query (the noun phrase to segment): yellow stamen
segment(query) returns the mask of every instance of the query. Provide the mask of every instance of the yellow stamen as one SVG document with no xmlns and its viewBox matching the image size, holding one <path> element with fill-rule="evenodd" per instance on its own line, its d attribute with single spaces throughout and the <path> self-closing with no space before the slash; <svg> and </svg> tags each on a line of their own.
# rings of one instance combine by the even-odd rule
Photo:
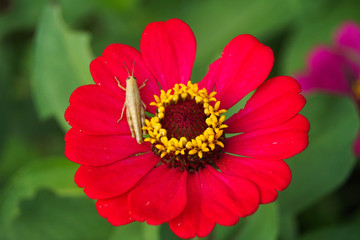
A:
<svg viewBox="0 0 360 240">
<path fill-rule="evenodd" d="M 156 115 L 151 120 L 145 119 L 145 127 L 142 128 L 148 132 L 149 137 L 144 140 L 152 143 L 159 152 L 161 158 L 162 158 L 169 154 L 180 155 L 178 154 L 185 155 L 186 154 L 193 155 L 197 154 L 198 158 L 203 158 L 204 154 L 214 150 L 217 145 L 224 148 L 223 139 L 222 137 L 224 133 L 223 129 L 228 126 L 224 124 L 225 116 L 219 116 L 227 111 L 224 109 L 220 109 L 220 102 L 215 99 L 216 92 L 212 92 L 208 94 L 205 88 L 199 90 L 197 84 L 193 84 L 189 81 L 187 85 L 183 84 L 175 84 L 174 88 L 167 91 L 161 90 L 160 96 L 154 96 L 155 101 L 150 104 L 158 107 Z M 177 104 L 179 101 L 193 99 L 198 104 L 203 106 L 206 117 L 205 122 L 208 127 L 206 128 L 204 132 L 193 139 L 188 139 L 184 136 L 179 139 L 174 138 L 168 139 L 167 130 L 162 126 L 161 122 L 166 113 L 166 107 L 172 104 Z M 181 160 L 177 157 L 177 161 Z M 215 101 L 215 104 L 210 103 Z"/>
<path fill-rule="evenodd" d="M 190 155 L 193 155 L 197 153 L 197 150 L 195 149 L 193 149 L 188 152 Z"/>
<path fill-rule="evenodd" d="M 224 148 L 224 144 L 220 141 L 217 141 L 216 144 L 222 147 L 223 148 Z"/>
<path fill-rule="evenodd" d="M 355 81 L 352 86 L 352 89 L 356 98 L 359 99 L 360 99 L 360 79 L 359 79 Z"/>
</svg>

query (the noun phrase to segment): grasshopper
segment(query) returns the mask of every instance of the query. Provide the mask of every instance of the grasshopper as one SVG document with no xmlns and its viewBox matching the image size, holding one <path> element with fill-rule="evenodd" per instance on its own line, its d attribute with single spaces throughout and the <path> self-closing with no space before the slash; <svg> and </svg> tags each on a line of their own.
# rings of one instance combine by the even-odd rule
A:
<svg viewBox="0 0 360 240">
<path fill-rule="evenodd" d="M 126 92 L 125 102 L 123 106 L 120 119 L 116 122 L 119 122 L 123 117 L 124 111 L 126 106 L 126 115 L 128 124 L 133 138 L 136 138 L 137 143 L 140 144 L 143 142 L 143 134 L 147 133 L 141 128 L 145 126 L 145 112 L 146 107 L 145 103 L 141 100 L 139 90 L 145 86 L 147 78 L 139 88 L 137 84 L 137 79 L 133 76 L 134 72 L 135 61 L 133 68 L 131 76 L 127 66 L 124 61 L 126 69 L 128 73 L 128 77 L 126 80 L 126 88 L 122 86 L 122 85 L 115 75 L 114 77 L 117 82 L 118 86 Z"/>
</svg>

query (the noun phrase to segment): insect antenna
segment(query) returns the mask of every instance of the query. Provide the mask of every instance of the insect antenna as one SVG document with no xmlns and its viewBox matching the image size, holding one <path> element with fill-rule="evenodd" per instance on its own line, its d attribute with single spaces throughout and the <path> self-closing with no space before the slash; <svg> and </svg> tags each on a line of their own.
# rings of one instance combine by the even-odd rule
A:
<svg viewBox="0 0 360 240">
<path fill-rule="evenodd" d="M 132 72 L 132 76 L 134 76 L 134 71 L 136 60 L 134 60 Z"/>
<path fill-rule="evenodd" d="M 128 68 L 125 62 L 126 61 L 123 62 L 127 71 L 129 78 L 131 76 Z"/>
</svg>

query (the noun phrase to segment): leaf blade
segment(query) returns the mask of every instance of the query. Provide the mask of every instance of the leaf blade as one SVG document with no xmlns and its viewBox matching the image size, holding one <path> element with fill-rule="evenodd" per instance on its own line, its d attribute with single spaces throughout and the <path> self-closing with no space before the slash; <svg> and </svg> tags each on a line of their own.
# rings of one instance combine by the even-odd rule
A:
<svg viewBox="0 0 360 240">
<path fill-rule="evenodd" d="M 292 171 L 292 180 L 289 187 L 279 194 L 281 212 L 285 214 L 295 214 L 324 197 L 343 183 L 349 175 L 355 165 L 355 157 L 353 153 L 352 145 L 355 138 L 359 123 L 356 111 L 354 105 L 349 98 L 327 95 L 312 95 L 307 98 L 307 104 L 304 109 L 303 114 L 310 120 L 309 144 L 308 148 L 302 153 L 292 158 L 287 161 Z"/>
<path fill-rule="evenodd" d="M 91 77 L 89 67 L 92 58 L 92 54 L 89 45 L 90 40 L 89 35 L 73 31 L 68 29 L 61 16 L 61 11 L 59 7 L 49 5 L 44 8 L 39 23 L 35 41 L 35 47 L 34 68 L 32 80 L 32 88 L 38 113 L 41 118 L 45 119 L 53 116 L 65 130 L 70 129 L 63 116 L 67 106 L 70 95 L 78 86 L 91 83 Z"/>
</svg>

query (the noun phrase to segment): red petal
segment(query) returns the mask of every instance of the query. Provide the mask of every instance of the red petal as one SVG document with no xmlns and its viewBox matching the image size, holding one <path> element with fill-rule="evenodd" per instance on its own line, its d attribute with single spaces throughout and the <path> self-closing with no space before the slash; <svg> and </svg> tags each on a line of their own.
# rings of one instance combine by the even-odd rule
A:
<svg viewBox="0 0 360 240">
<path fill-rule="evenodd" d="M 78 186 L 83 188 L 89 198 L 98 199 L 111 198 L 122 194 L 128 191 L 144 176 L 152 169 L 154 168 L 159 161 L 159 157 L 151 153 L 135 156 L 101 167 L 80 166 L 75 175 L 75 181 Z"/>
<path fill-rule="evenodd" d="M 100 215 L 108 220 L 112 225 L 116 226 L 128 224 L 134 221 L 136 221 L 131 217 L 128 205 L 128 193 L 127 193 L 118 197 L 109 199 L 102 200 L 98 200 L 96 203 L 96 207 Z"/>
<path fill-rule="evenodd" d="M 154 101 L 153 94 L 159 94 L 159 88 L 157 83 L 146 66 L 139 51 L 132 47 L 121 44 L 111 44 L 104 50 L 103 55 L 92 61 L 90 65 L 90 71 L 96 84 L 109 94 L 115 96 L 125 96 L 125 91 L 119 87 L 115 77 L 120 81 L 122 86 L 126 88 L 126 79 L 128 78 L 129 74 L 125 66 L 127 66 L 131 75 L 134 67 L 134 76 L 138 82 L 138 86 L 141 86 L 144 81 L 148 79 L 145 86 L 140 91 L 141 98 L 148 107 L 150 102 Z M 151 107 L 151 112 L 154 112 L 154 108 Z"/>
<path fill-rule="evenodd" d="M 250 131 L 258 129 L 271 127 L 282 123 L 294 117 L 303 107 L 306 101 L 304 97 L 299 94 L 301 90 L 300 86 L 296 80 L 291 77 L 281 76 L 270 79 L 260 86 L 249 100 L 244 108 L 225 122 L 230 127 L 226 129 L 226 133 L 234 133 Z"/>
<path fill-rule="evenodd" d="M 165 22 L 155 22 L 148 24 L 143 33 L 141 40 L 141 52 L 148 67 L 159 82 L 162 89 L 166 90 L 173 87 L 177 83 L 185 83 L 190 80 L 191 73 L 196 53 L 196 42 L 194 34 L 188 25 L 179 19 L 172 19 Z"/>
<path fill-rule="evenodd" d="M 202 80 L 198 83 L 199 89 L 206 88 L 207 92 L 210 93 L 212 92 L 216 83 L 217 79 L 217 68 L 219 67 L 220 63 L 220 59 L 218 59 L 212 63 L 209 67 L 209 71 L 208 72 Z"/>
<path fill-rule="evenodd" d="M 167 222 L 180 214 L 184 208 L 187 202 L 186 191 L 187 171 L 181 172 L 177 169 L 170 169 L 165 165 L 161 165 L 145 176 L 129 195 L 129 199 L 130 209 L 133 216 L 140 220 L 147 220 L 147 224 L 158 225 Z"/>
<path fill-rule="evenodd" d="M 253 214 L 258 207 L 260 200 L 259 191 L 255 184 L 245 179 L 219 172 L 211 167 L 208 167 L 199 171 L 201 184 L 202 203 L 201 206 L 202 212 L 211 219 L 222 225 L 232 225 L 238 222 L 239 216 L 244 217 Z"/>
<path fill-rule="evenodd" d="M 225 48 L 220 59 L 219 67 L 212 69 L 216 71 L 217 79 L 215 90 L 218 94 L 216 98 L 221 101 L 221 108 L 228 109 L 249 93 L 258 87 L 267 77 L 270 72 L 273 65 L 274 59 L 272 50 L 268 47 L 259 42 L 256 38 L 250 35 L 240 35 L 233 39 Z"/>
<path fill-rule="evenodd" d="M 65 118 L 72 127 L 76 129 L 81 130 L 86 133 L 95 135 L 100 134 L 130 134 L 129 126 L 126 121 L 126 118 L 118 123 L 117 122 L 121 115 L 121 111 L 124 103 L 124 99 L 113 97 L 100 90 L 99 86 L 93 85 L 86 85 L 78 88 L 73 92 L 70 98 L 70 104 L 65 113 Z"/>
<path fill-rule="evenodd" d="M 88 135 L 80 132 L 72 128 L 67 133 L 65 136 L 65 154 L 68 159 L 74 162 L 81 164 L 93 166 L 101 166 L 106 165 L 139 153 L 150 152 L 150 144 L 145 142 L 141 144 L 138 144 L 135 139 L 128 135 L 118 135 L 98 136 Z"/>
<path fill-rule="evenodd" d="M 117 84 L 115 77 L 115 75 L 107 65 L 107 61 L 104 57 L 100 56 L 99 56 L 91 62 L 90 67 L 90 71 L 94 81 L 102 90 L 108 94 L 113 96 L 114 97 L 120 97 L 125 100 L 125 91 L 120 88 Z M 118 80 L 122 81 L 122 78 Z"/>
<path fill-rule="evenodd" d="M 297 114 L 294 118 L 280 125 L 274 127 L 248 132 L 226 139 L 225 148 L 226 152 L 237 154 L 239 155 L 265 159 L 285 159 L 299 153 L 305 149 L 308 143 L 308 137 L 309 123 L 306 118 L 299 114 Z"/>
<path fill-rule="evenodd" d="M 174 233 L 178 236 L 182 238 L 192 238 L 196 236 L 200 237 L 204 237 L 208 235 L 215 226 L 215 222 L 204 215 L 201 211 L 201 205 L 202 203 L 200 191 L 201 191 L 199 179 L 199 175 L 196 171 L 194 174 L 189 174 L 187 184 L 187 195 L 188 203 L 181 214 L 174 219 L 169 222 L 169 226 Z"/>
<path fill-rule="evenodd" d="M 234 156 L 226 154 L 223 158 L 219 160 L 217 164 L 223 173 L 227 173 L 250 180 L 257 185 L 260 191 L 261 199 L 261 204 L 269 203 L 275 200 L 278 194 L 277 191 L 281 191 L 285 189 L 289 184 L 291 179 L 291 172 L 288 166 L 284 161 L 280 160 L 271 161 L 267 161 L 251 158 L 247 158 Z"/>
</svg>

